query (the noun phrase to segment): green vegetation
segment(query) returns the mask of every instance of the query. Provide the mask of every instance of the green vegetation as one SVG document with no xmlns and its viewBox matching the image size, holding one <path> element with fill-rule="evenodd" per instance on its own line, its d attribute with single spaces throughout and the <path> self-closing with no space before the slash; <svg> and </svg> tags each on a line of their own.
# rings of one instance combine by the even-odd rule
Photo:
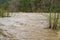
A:
<svg viewBox="0 0 60 40">
<path fill-rule="evenodd" d="M 0 10 L 0 17 L 4 17 L 5 15 L 5 11 L 4 10 Z"/>
<path fill-rule="evenodd" d="M 7 11 L 9 4 L 7 0 L 6 1 L 5 3 L 5 1 L 1 2 L 0 3 L 0 17 L 6 17 L 6 13 L 8 10 Z"/>
<path fill-rule="evenodd" d="M 58 25 L 58 22 L 60 14 L 58 13 L 50 13 L 49 20 L 49 28 L 52 29 L 57 29 Z"/>
<path fill-rule="evenodd" d="M 16 0 L 10 0 L 12 1 L 8 1 L 0 3 L 0 8 L 7 10 L 9 10 L 14 11 L 12 9 L 17 9 L 16 10 L 16 11 L 23 12 L 48 12 L 49 13 L 50 12 L 55 13 L 55 12 L 59 13 L 60 11 L 60 0 L 18 0 L 20 1 Z M 12 8 L 11 10 L 10 8 L 12 7 Z M 10 7 L 8 7 L 9 5 Z M 50 10 L 51 8 L 51 12 Z M 16 8 L 15 7 L 16 5 Z"/>
<path fill-rule="evenodd" d="M 9 5 L 9 2 L 8 1 L 4 2 L 5 1 L 1 2 L 0 3 L 0 9 L 2 9 L 7 10 Z"/>
<path fill-rule="evenodd" d="M 58 24 L 59 14 L 55 13 L 54 18 L 53 29 L 56 29 L 58 25 L 56 24 Z"/>
<path fill-rule="evenodd" d="M 57 29 L 58 24 L 57 26 L 58 23 L 58 20 L 60 15 L 59 10 L 60 12 L 60 7 L 59 3 L 60 5 L 59 0 L 58 1 L 50 0 L 50 4 L 49 11 L 50 14 L 49 19 L 49 28 L 56 29 Z"/>
<path fill-rule="evenodd" d="M 7 12 L 4 10 L 0 10 L 0 17 L 10 17 L 9 14 L 9 12 Z"/>
<path fill-rule="evenodd" d="M 20 0 L 19 2 L 18 9 L 19 11 L 26 12 L 48 12 L 49 14 L 50 10 L 51 8 L 51 12 L 55 13 L 55 12 L 59 13 L 60 11 L 60 1 L 58 0 Z"/>
</svg>

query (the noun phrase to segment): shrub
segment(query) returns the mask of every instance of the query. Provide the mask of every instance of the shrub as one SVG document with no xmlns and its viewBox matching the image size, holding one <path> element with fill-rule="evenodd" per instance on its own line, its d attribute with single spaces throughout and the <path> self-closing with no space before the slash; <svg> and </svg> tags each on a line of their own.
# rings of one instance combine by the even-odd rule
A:
<svg viewBox="0 0 60 40">
<path fill-rule="evenodd" d="M 0 10 L 0 17 L 2 17 L 6 16 L 5 13 L 5 11 L 4 10 Z"/>
</svg>

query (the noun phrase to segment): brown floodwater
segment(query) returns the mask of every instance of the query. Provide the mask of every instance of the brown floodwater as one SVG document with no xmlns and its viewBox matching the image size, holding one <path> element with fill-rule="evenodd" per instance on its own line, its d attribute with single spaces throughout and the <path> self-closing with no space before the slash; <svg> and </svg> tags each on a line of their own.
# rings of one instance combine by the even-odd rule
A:
<svg viewBox="0 0 60 40">
<path fill-rule="evenodd" d="M 38 14 L 34 13 L 33 14 L 31 13 L 23 13 L 25 14 L 21 13 L 19 14 L 15 13 L 10 17 L 8 17 L 0 18 L 0 40 L 60 40 L 60 30 L 44 29 L 46 28 L 50 25 L 48 25 L 48 21 L 47 17 L 42 14 L 36 13 Z"/>
</svg>

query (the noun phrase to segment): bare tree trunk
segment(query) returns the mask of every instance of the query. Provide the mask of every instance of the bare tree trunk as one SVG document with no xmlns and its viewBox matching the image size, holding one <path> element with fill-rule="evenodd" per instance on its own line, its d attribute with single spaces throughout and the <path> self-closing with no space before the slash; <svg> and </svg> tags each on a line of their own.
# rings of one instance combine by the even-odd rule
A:
<svg viewBox="0 0 60 40">
<path fill-rule="evenodd" d="M 51 11 L 52 7 L 53 6 L 51 6 L 53 2 L 53 0 L 50 0 L 50 7 L 49 8 L 50 12 L 50 16 L 48 17 L 50 17 L 49 22 L 49 28 L 52 28 L 51 21 L 51 16 L 52 12 L 51 14 L 52 9 Z"/>
<path fill-rule="evenodd" d="M 7 17 L 9 17 L 9 13 L 7 13 Z"/>
<path fill-rule="evenodd" d="M 34 0 L 30 0 L 31 8 L 31 9 L 33 13 L 35 9 Z"/>
<path fill-rule="evenodd" d="M 55 16 L 53 26 L 52 30 L 53 29 L 57 29 L 58 24 L 57 26 L 58 22 L 59 16 L 59 13 L 55 13 L 55 14 L 54 18 Z"/>
<path fill-rule="evenodd" d="M 49 22 L 49 28 L 51 28 L 51 13 L 50 11 Z"/>
</svg>

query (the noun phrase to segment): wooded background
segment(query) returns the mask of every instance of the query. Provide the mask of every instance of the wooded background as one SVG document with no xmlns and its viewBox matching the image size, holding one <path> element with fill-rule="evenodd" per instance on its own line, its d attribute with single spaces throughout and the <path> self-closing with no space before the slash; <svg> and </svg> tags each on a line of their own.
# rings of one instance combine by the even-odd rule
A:
<svg viewBox="0 0 60 40">
<path fill-rule="evenodd" d="M 60 0 L 0 0 L 0 9 L 3 9 L 8 11 L 19 12 L 58 12 L 59 14 L 60 10 Z"/>
</svg>

